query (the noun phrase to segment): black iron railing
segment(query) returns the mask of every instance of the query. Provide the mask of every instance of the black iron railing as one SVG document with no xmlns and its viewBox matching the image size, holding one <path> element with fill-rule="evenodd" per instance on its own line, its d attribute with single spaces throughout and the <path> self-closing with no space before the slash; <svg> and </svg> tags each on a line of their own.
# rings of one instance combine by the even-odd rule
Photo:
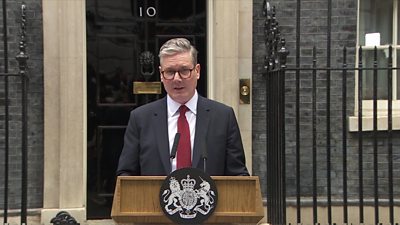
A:
<svg viewBox="0 0 400 225">
<path fill-rule="evenodd" d="M 10 121 L 12 121 L 10 117 L 10 94 L 14 94 L 10 90 L 10 86 L 14 87 L 19 85 L 20 89 L 20 100 L 16 101 L 20 103 L 21 113 L 20 121 L 21 125 L 20 129 L 21 153 L 21 195 L 20 212 L 21 224 L 27 224 L 27 180 L 28 182 L 27 171 L 27 144 L 28 138 L 27 129 L 27 93 L 28 87 L 27 64 L 28 56 L 26 53 L 26 7 L 24 3 L 21 6 L 19 53 L 16 57 L 18 64 L 18 73 L 10 73 L 8 66 L 9 62 L 8 39 L 7 8 L 7 0 L 2 0 L 3 26 L 3 41 L 4 53 L 3 57 L 4 61 L 4 72 L 0 73 L 0 77 L 3 78 L 4 84 L 4 97 L 2 100 L 4 103 L 4 166 L 4 182 L 3 223 L 8 225 L 9 209 L 9 199 L 10 189 L 9 184 L 10 170 L 11 163 L 9 159 L 10 157 L 10 129 Z"/>
<path fill-rule="evenodd" d="M 399 146 L 400 135 L 394 130 L 393 111 L 394 94 L 393 90 L 394 74 L 398 74 L 399 68 L 393 67 L 393 50 L 390 46 L 386 53 L 386 61 L 384 66 L 378 66 L 378 49 L 349 48 L 343 47 L 341 57 L 335 56 L 342 62 L 337 66 L 331 66 L 331 31 L 332 3 L 328 0 L 328 20 L 326 56 L 322 57 L 317 56 L 318 49 L 314 46 L 310 55 L 312 62 L 308 64 L 300 64 L 300 5 L 298 3 L 297 14 L 296 51 L 294 65 L 286 65 L 288 51 L 276 20 L 275 8 L 264 2 L 266 56 L 264 60 L 264 74 L 266 82 L 267 190 L 268 222 L 272 224 L 287 224 L 286 208 L 289 204 L 296 207 L 296 223 L 300 224 L 309 219 L 302 215 L 302 207 L 312 207 L 312 224 L 350 223 L 356 217 L 360 224 L 379 224 L 387 220 L 391 224 L 398 224 L 393 207 L 398 206 L 400 197 L 398 180 L 400 176 L 396 175 L 394 165 L 399 162 L 399 152 L 394 152 Z M 384 77 L 387 83 L 386 98 L 378 97 L 378 77 Z M 372 80 L 372 93 L 369 97 L 365 96 L 366 77 Z M 341 221 L 334 221 L 333 216 L 338 211 L 333 211 L 333 206 L 342 206 Z M 374 221 L 366 221 L 365 207 L 373 207 Z M 352 65 L 348 64 L 349 52 L 358 52 L 357 62 Z M 358 207 L 358 215 L 349 215 L 349 206 Z M 365 102 L 372 102 L 371 112 L 365 112 Z M 372 118 L 372 129 L 364 123 L 367 117 Z M 373 52 L 373 58 L 362 59 L 367 51 Z M 387 208 L 389 217 L 380 212 L 382 206 Z M 357 128 L 350 131 L 350 117 Z M 378 123 L 388 125 L 381 129 Z M 327 215 L 321 215 L 321 206 Z M 289 180 L 296 185 L 288 186 Z M 387 112 L 381 116 L 379 110 Z M 326 60 L 322 66 L 321 60 Z M 321 221 L 321 216 L 327 220 Z"/>
<path fill-rule="evenodd" d="M 285 173 L 285 90 L 285 78 L 286 58 L 289 53 L 285 47 L 285 40 L 281 38 L 279 28 L 275 16 L 275 9 L 270 6 L 268 2 L 264 2 L 264 14 L 266 17 L 264 33 L 266 38 L 265 44 L 266 48 L 266 56 L 264 60 L 264 68 L 267 81 L 266 91 L 267 147 L 267 190 L 268 222 L 275 224 L 286 224 L 286 189 L 285 176 L 281 176 Z"/>
</svg>

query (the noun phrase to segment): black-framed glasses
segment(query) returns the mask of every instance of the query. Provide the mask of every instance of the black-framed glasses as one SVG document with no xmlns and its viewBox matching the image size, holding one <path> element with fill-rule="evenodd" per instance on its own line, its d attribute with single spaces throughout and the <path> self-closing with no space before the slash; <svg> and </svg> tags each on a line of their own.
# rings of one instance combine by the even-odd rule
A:
<svg viewBox="0 0 400 225">
<path fill-rule="evenodd" d="M 167 70 L 161 71 L 161 73 L 166 80 L 170 80 L 174 79 L 176 73 L 178 73 L 181 79 L 187 79 L 191 77 L 192 72 L 195 68 L 195 65 L 192 69 L 188 69 L 184 68 L 176 71 L 174 70 Z"/>
</svg>

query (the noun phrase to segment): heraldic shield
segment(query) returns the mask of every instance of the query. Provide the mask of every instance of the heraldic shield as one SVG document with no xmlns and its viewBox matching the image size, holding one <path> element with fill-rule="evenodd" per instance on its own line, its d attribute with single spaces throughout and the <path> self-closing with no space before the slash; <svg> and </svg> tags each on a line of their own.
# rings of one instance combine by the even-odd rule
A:
<svg viewBox="0 0 400 225">
<path fill-rule="evenodd" d="M 174 222 L 178 224 L 200 224 L 208 218 L 214 211 L 216 207 L 218 195 L 215 183 L 210 176 L 198 169 L 192 168 L 183 168 L 173 172 L 168 176 L 167 176 L 162 185 L 160 191 L 160 205 L 166 216 Z"/>
</svg>

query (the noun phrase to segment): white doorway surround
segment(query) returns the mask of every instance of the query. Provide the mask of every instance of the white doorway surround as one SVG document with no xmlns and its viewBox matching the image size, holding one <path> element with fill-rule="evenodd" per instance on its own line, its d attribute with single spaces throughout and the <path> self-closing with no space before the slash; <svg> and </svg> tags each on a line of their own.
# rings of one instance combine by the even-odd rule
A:
<svg viewBox="0 0 400 225">
<path fill-rule="evenodd" d="M 86 29 L 85 0 L 42 0 L 43 8 L 44 62 L 44 115 L 45 119 L 44 162 L 44 187 L 43 208 L 41 212 L 41 224 L 50 224 L 50 220 L 59 212 L 63 210 L 68 211 L 78 222 L 83 223 L 86 219 L 86 151 Z M 245 148 L 248 170 L 252 169 L 251 137 L 252 121 L 251 104 L 239 104 L 239 79 L 251 79 L 252 73 L 252 0 L 208 0 L 207 4 L 208 38 L 208 96 L 233 107 L 237 116 Z"/>
</svg>

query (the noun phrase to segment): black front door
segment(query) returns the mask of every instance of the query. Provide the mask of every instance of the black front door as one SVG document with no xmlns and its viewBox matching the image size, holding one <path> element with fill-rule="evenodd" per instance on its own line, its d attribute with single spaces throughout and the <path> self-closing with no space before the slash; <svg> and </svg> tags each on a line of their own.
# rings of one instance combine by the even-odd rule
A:
<svg viewBox="0 0 400 225">
<path fill-rule="evenodd" d="M 86 0 L 87 26 L 87 129 L 88 144 L 87 149 L 87 219 L 102 218 L 109 218 L 115 182 L 115 173 L 119 157 L 123 144 L 123 137 L 130 111 L 137 107 L 165 96 L 163 88 L 159 92 L 147 85 L 151 82 L 156 85 L 160 83 L 158 52 L 161 45 L 167 40 L 174 37 L 187 37 L 199 50 L 199 62 L 201 66 L 201 77 L 198 83 L 198 91 L 200 95 L 206 96 L 206 84 L 207 80 L 206 55 L 207 44 L 206 35 L 206 0 Z M 138 88 L 137 84 L 147 87 L 143 90 Z"/>
</svg>

